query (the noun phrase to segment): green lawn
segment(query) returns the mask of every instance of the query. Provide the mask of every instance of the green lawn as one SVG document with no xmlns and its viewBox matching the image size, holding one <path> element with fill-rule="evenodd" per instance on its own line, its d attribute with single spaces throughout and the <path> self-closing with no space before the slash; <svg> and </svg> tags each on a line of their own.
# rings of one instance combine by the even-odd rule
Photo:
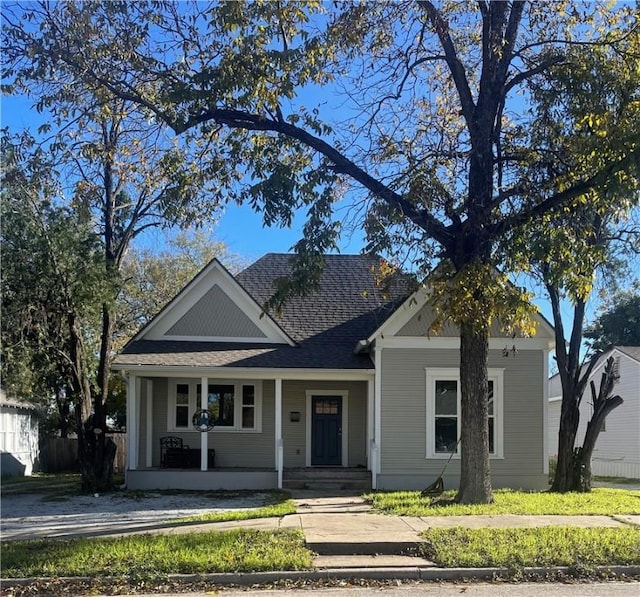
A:
<svg viewBox="0 0 640 597">
<path fill-rule="evenodd" d="M 597 488 L 588 493 L 575 493 L 559 494 L 547 492 L 531 492 L 508 490 L 494 490 L 494 503 L 479 505 L 463 505 L 452 502 L 456 492 L 447 492 L 437 499 L 422 497 L 418 491 L 378 492 L 368 494 L 364 496 L 378 510 L 391 514 L 411 516 L 446 516 L 475 514 L 482 515 L 511 514 L 534 515 L 595 515 L 640 514 L 640 491 L 621 489 Z"/>
<path fill-rule="evenodd" d="M 281 517 L 290 514 L 294 514 L 296 510 L 295 502 L 290 498 L 288 492 L 272 491 L 267 493 L 266 503 L 263 507 L 247 510 L 239 510 L 208 513 L 177 520 L 176 523 L 191 522 L 222 522 L 262 518 Z M 224 495 L 222 496 L 228 499 L 228 496 Z"/>
<path fill-rule="evenodd" d="M 1 547 L 3 578 L 13 578 L 35 576 L 87 576 L 91 577 L 120 576 L 154 577 L 171 573 L 241 572 L 308 569 L 312 566 L 311 554 L 305 547 L 303 535 L 297 531 L 265 531 L 236 529 L 231 531 L 172 535 L 140 535 L 116 538 L 97 538 L 65 540 L 41 540 L 18 542 L 4 542 Z"/>
<path fill-rule="evenodd" d="M 2 495 L 33 494 L 40 494 L 44 496 L 68 496 L 80 494 L 81 480 L 80 475 L 75 473 L 48 474 L 42 473 L 35 473 L 34 475 L 28 476 L 24 476 L 2 477 Z"/>
<path fill-rule="evenodd" d="M 430 529 L 421 535 L 426 542 L 421 548 L 423 555 L 441 567 L 506 567 L 510 568 L 564 566 L 591 569 L 597 566 L 624 565 L 640 565 L 640 527 L 610 528 L 545 527 L 539 528 L 496 528 L 472 529 L 457 527 L 452 529 Z"/>
</svg>

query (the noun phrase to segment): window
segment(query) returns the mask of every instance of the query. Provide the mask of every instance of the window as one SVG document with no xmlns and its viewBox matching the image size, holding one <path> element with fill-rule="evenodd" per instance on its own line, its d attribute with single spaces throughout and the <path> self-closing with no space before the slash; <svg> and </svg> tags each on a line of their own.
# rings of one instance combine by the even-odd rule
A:
<svg viewBox="0 0 640 597">
<path fill-rule="evenodd" d="M 242 428 L 254 428 L 256 419 L 255 414 L 256 405 L 255 404 L 255 386 L 251 385 L 242 385 Z"/>
<path fill-rule="evenodd" d="M 216 427 L 234 427 L 234 408 L 235 386 L 231 384 L 208 384 L 207 407 L 211 416 L 211 420 Z M 201 405 L 201 385 L 197 383 L 196 404 Z"/>
<path fill-rule="evenodd" d="M 458 431 L 458 382 L 455 380 L 435 380 L 435 415 L 434 419 L 435 447 L 435 453 L 445 453 L 449 454 L 456 450 Z"/>
<path fill-rule="evenodd" d="M 175 412 L 175 428 L 189 428 L 189 423 L 190 406 L 189 401 L 189 384 L 177 384 L 176 387 Z"/>
<path fill-rule="evenodd" d="M 427 383 L 427 458 L 447 457 L 452 453 L 459 454 L 458 438 L 460 437 L 461 413 L 459 374 L 458 369 L 426 369 Z M 501 423 L 502 407 L 503 369 L 489 369 L 488 402 L 489 451 L 491 456 L 498 458 L 502 458 L 502 427 Z"/>
<path fill-rule="evenodd" d="M 207 385 L 207 408 L 210 412 L 215 431 L 261 431 L 261 382 L 245 383 L 227 380 L 221 381 L 216 381 Z M 192 430 L 191 419 L 196 410 L 201 407 L 201 384 L 195 380 L 175 380 L 170 383 L 169 400 L 168 431 Z"/>
</svg>

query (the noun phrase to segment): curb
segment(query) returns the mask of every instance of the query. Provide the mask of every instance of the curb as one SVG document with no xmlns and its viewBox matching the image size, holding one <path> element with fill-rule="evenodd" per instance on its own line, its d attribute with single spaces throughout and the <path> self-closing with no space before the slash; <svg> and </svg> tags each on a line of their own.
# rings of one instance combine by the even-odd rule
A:
<svg viewBox="0 0 640 597">
<path fill-rule="evenodd" d="M 282 571 L 247 573 L 174 574 L 167 575 L 161 578 L 180 583 L 207 582 L 220 585 L 238 585 L 243 586 L 275 583 L 284 580 L 304 580 L 315 581 L 360 579 L 365 580 L 459 581 L 466 580 L 492 580 L 513 577 L 514 569 L 501 567 L 489 568 L 444 568 L 422 567 L 381 567 L 379 568 L 330 568 L 307 571 Z M 538 576 L 561 575 L 570 576 L 576 571 L 576 567 L 528 567 L 517 570 L 524 576 Z M 640 564 L 629 566 L 598 566 L 591 570 L 599 574 L 632 577 L 640 576 Z M 52 577 L 32 577 L 30 578 L 0 579 L 0 588 L 26 586 L 38 582 L 52 581 Z M 56 577 L 56 581 L 86 583 L 101 581 L 119 580 L 119 577 Z"/>
</svg>

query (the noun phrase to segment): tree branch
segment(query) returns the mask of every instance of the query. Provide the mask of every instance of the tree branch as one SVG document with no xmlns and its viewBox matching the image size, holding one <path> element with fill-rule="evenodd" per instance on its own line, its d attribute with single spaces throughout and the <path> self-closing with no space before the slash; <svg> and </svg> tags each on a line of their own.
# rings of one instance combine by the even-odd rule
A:
<svg viewBox="0 0 640 597">
<path fill-rule="evenodd" d="M 525 223 L 534 217 L 550 213 L 567 204 L 570 200 L 583 195 L 605 183 L 615 174 L 629 167 L 640 168 L 640 146 L 636 145 L 636 148 L 627 155 L 619 160 L 609 164 L 589 178 L 580 182 L 569 188 L 554 194 L 536 205 L 505 218 L 491 227 L 491 231 L 493 235 L 499 236 Z"/>
<path fill-rule="evenodd" d="M 181 128 L 174 129 L 179 133 L 202 123 L 211 121 L 232 128 L 275 132 L 300 141 L 325 157 L 334 164 L 336 172 L 346 174 L 361 184 L 374 195 L 386 202 L 426 232 L 445 248 L 449 247 L 454 238 L 443 224 L 427 211 L 419 210 L 402 196 L 371 176 L 328 143 L 305 130 L 286 122 L 270 120 L 258 115 L 236 110 L 220 109 L 212 109 L 190 118 Z"/>
<path fill-rule="evenodd" d="M 437 34 L 445 53 L 445 58 L 450 71 L 460 99 L 462 112 L 464 118 L 470 131 L 475 130 L 476 126 L 474 117 L 475 105 L 465 72 L 464 66 L 458 57 L 452 40 L 448 30 L 448 24 L 445 22 L 440 13 L 435 7 L 432 2 L 425 0 L 419 0 L 418 4 L 426 13 Z"/>
</svg>

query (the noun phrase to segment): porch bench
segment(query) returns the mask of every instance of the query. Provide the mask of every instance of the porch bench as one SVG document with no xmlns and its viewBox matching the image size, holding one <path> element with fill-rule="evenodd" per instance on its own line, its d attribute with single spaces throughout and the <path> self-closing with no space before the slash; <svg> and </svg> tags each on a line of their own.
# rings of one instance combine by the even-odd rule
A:
<svg viewBox="0 0 640 597">
<path fill-rule="evenodd" d="M 170 468 L 200 468 L 201 464 L 201 450 L 190 448 L 170 448 L 166 450 L 165 459 L 165 467 Z M 215 449 L 208 449 L 207 452 L 208 459 L 207 464 L 208 469 L 215 468 Z"/>
</svg>

